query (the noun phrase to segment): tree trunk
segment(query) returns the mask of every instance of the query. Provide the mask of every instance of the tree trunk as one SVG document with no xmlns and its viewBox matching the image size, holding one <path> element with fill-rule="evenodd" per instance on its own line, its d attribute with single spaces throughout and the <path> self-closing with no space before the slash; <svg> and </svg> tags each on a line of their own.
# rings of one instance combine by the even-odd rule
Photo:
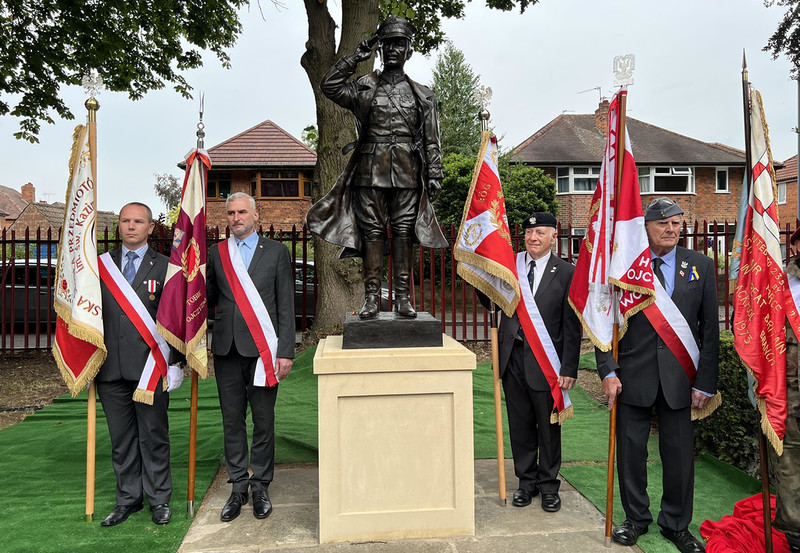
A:
<svg viewBox="0 0 800 553">
<path fill-rule="evenodd" d="M 322 94 L 320 86 L 322 78 L 339 58 L 354 51 L 359 42 L 371 36 L 376 31 L 379 15 L 378 0 L 342 0 L 342 32 L 338 51 L 335 42 L 336 26 L 327 7 L 327 0 L 304 0 L 309 27 L 308 39 L 301 63 L 307 74 L 314 94 L 319 135 L 315 173 L 312 185 L 312 198 L 315 203 L 331 190 L 349 158 L 341 154 L 341 147 L 355 139 L 355 128 L 353 116 L 349 111 L 340 108 Z M 314 257 L 319 283 L 315 318 L 313 329 L 317 336 L 340 332 L 345 316 L 359 308 L 363 300 L 363 283 L 360 260 L 356 258 L 338 259 L 340 248 L 314 235 Z M 357 75 L 371 71 L 371 61 L 361 64 Z"/>
</svg>

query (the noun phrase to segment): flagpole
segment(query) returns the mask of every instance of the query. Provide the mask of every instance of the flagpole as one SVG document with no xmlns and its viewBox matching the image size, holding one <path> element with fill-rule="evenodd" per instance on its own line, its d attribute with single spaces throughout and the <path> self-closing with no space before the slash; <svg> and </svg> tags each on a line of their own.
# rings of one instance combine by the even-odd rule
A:
<svg viewBox="0 0 800 553">
<path fill-rule="evenodd" d="M 196 470 L 196 450 L 197 428 L 198 394 L 199 375 L 196 369 L 192 367 L 191 374 L 190 415 L 189 456 L 187 500 L 187 515 L 189 519 L 194 519 L 195 482 Z M 204 99 L 201 94 L 200 101 L 199 121 L 197 125 L 197 149 L 203 149 L 205 136 L 203 119 Z M 188 355 L 188 347 L 186 353 Z"/>
<path fill-rule="evenodd" d="M 771 520 L 771 499 L 769 487 L 769 467 L 766 438 L 763 430 L 759 429 L 759 452 L 763 522 L 766 553 L 773 553 L 773 546 Z M 751 109 L 749 80 L 746 61 L 746 53 L 743 49 L 742 77 L 745 141 L 745 179 L 748 195 L 748 203 L 752 182 L 752 160 L 751 137 Z"/>
<path fill-rule="evenodd" d="M 609 432 L 608 449 L 605 539 L 605 546 L 610 548 L 613 522 L 614 474 L 615 462 L 617 402 L 615 397 L 611 410 L 609 420 Z M 614 186 L 614 199 L 618 198 L 618 194 L 622 177 L 626 145 L 625 131 L 626 127 L 626 94 L 621 94 L 619 98 L 619 111 L 617 133 L 617 159 Z M 618 290 L 614 285 L 613 290 L 614 320 L 612 330 L 612 355 L 615 361 L 619 361 L 619 322 L 618 318 L 619 312 L 618 304 L 619 298 Z"/>
<path fill-rule="evenodd" d="M 497 305 L 492 301 L 490 314 L 491 334 L 492 367 L 493 377 L 493 388 L 495 415 L 496 443 L 499 498 L 500 505 L 505 507 L 507 503 L 504 446 L 504 437 L 502 415 L 501 382 L 499 372 L 498 322 Z M 490 114 L 484 105 L 479 112 L 478 117 L 481 123 L 481 133 L 489 132 L 488 122 Z"/>
<path fill-rule="evenodd" d="M 96 385 L 93 378 L 89 383 L 87 409 L 87 440 L 86 463 L 86 489 L 85 522 L 93 522 L 95 495 L 96 442 Z M 92 96 L 85 103 L 88 113 L 88 133 L 90 157 L 93 176 L 95 180 L 93 206 L 96 213 L 97 191 L 96 183 L 97 179 L 97 169 L 96 118 L 96 113 L 100 106 L 98 101 Z"/>
</svg>

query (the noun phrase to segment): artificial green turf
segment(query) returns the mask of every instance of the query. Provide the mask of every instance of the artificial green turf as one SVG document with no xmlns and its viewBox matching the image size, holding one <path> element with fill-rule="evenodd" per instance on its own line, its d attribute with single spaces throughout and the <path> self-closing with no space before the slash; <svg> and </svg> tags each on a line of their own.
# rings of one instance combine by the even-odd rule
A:
<svg viewBox="0 0 800 553">
<path fill-rule="evenodd" d="M 153 524 L 147 509 L 135 514 L 126 523 L 112 528 L 101 528 L 99 523 L 114 506 L 115 481 L 110 459 L 110 444 L 102 408 L 98 404 L 97 433 L 95 522 L 84 523 L 86 415 L 86 392 L 75 399 L 62 395 L 53 404 L 0 433 L 0 489 L 4 493 L 0 502 L 0 549 L 4 553 L 45 553 L 67 551 L 101 553 L 116 553 L 129 543 L 136 551 L 165 552 L 176 551 L 190 524 L 185 515 L 188 455 L 189 381 L 171 395 L 170 414 L 173 485 L 173 521 L 164 527 Z M 562 431 L 562 476 L 604 511 L 608 424 L 608 411 L 578 387 L 570 393 L 576 416 L 565 422 Z M 289 378 L 281 384 L 276 406 L 276 463 L 317 462 L 317 380 L 312 367 L 315 347 L 297 355 Z M 758 492 L 758 482 L 711 457 L 703 456 L 696 466 L 695 521 L 690 528 L 695 532 L 705 518 L 719 519 L 730 512 L 735 501 Z M 211 379 L 199 382 L 196 494 L 197 507 L 223 459 L 221 419 L 215 382 Z M 495 420 L 491 364 L 483 363 L 473 373 L 475 458 L 496 457 Z M 674 547 L 658 535 L 656 524 L 650 533 L 640 539 L 640 545 L 647 553 L 674 552 Z M 650 495 L 654 499 L 653 514 L 657 518 L 660 493 L 660 463 L 649 465 Z M 511 456 L 505 407 L 502 408 L 506 458 Z M 658 459 L 656 440 L 650 439 L 650 460 Z M 617 499 L 614 518 L 617 523 L 625 518 Z M 582 365 L 592 365 L 593 354 L 582 355 Z M 513 474 L 507 474 L 513 488 Z"/>
</svg>

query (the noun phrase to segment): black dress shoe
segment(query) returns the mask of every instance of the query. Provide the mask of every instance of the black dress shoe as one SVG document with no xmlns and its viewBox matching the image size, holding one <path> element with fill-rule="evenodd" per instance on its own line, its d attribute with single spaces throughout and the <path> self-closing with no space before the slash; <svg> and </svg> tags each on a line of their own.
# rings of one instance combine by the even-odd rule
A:
<svg viewBox="0 0 800 553">
<path fill-rule="evenodd" d="M 517 507 L 523 507 L 528 506 L 532 502 L 532 498 L 538 495 L 538 490 L 529 491 L 524 489 L 520 488 L 513 494 L 512 504 Z"/>
<path fill-rule="evenodd" d="M 143 509 L 142 503 L 134 505 L 119 505 L 101 522 L 101 526 L 109 527 L 117 525 L 125 521 L 132 514 Z"/>
<path fill-rule="evenodd" d="M 221 521 L 226 522 L 230 522 L 239 516 L 242 506 L 248 502 L 248 497 L 246 492 L 232 492 L 221 512 Z"/>
<path fill-rule="evenodd" d="M 705 549 L 701 542 L 698 540 L 686 529 L 678 531 L 662 528 L 661 530 L 661 534 L 673 543 L 681 553 L 704 553 Z"/>
<path fill-rule="evenodd" d="M 622 524 L 614 528 L 612 532 L 612 540 L 624 546 L 630 546 L 635 545 L 639 537 L 648 532 L 648 526 L 640 526 L 629 520 L 625 520 Z"/>
<path fill-rule="evenodd" d="M 542 493 L 541 502 L 541 506 L 544 511 L 549 512 L 556 512 L 560 510 L 561 506 L 561 501 L 559 496 L 557 492 L 555 493 Z"/>
<path fill-rule="evenodd" d="M 151 506 L 152 515 L 152 519 L 155 524 L 159 524 L 161 525 L 169 523 L 171 520 L 171 510 L 168 504 L 164 503 L 165 504 L 160 504 Z"/>
<path fill-rule="evenodd" d="M 267 518 L 273 510 L 272 505 L 266 490 L 254 490 L 252 493 L 253 506 L 254 516 L 259 519 Z"/>
</svg>

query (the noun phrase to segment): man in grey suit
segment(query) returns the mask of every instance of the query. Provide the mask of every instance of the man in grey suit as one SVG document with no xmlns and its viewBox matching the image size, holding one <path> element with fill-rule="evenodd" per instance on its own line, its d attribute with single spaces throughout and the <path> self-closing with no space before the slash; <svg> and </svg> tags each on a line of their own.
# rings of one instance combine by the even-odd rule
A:
<svg viewBox="0 0 800 553">
<path fill-rule="evenodd" d="M 254 199 L 245 193 L 235 193 L 228 197 L 226 204 L 228 225 L 233 233 L 232 237 L 211 247 L 208 262 L 208 303 L 211 308 L 216 307 L 211 348 L 223 422 L 226 465 L 233 490 L 221 513 L 221 520 L 226 523 L 236 518 L 248 500 L 248 490 L 252 493 L 254 516 L 265 519 L 273 510 L 267 489 L 274 475 L 274 409 L 278 388 L 272 374 L 268 375 L 266 383 L 256 384 L 257 371 L 264 371 L 262 349 L 258 345 L 260 330 L 246 313 L 253 303 L 263 302 L 278 347 L 270 354 L 275 357 L 274 376 L 279 382 L 289 374 L 294 356 L 294 278 L 288 248 L 279 242 L 259 236 L 254 230 L 259 218 Z M 234 242 L 247 275 L 236 273 L 234 285 L 242 278 L 242 286 L 249 276 L 258 298 L 243 300 L 240 292 L 236 291 L 225 269 L 223 254 L 228 255 L 230 241 Z M 251 410 L 253 429 L 252 444 L 249 451 L 249 464 L 253 475 L 248 475 L 248 451 L 246 417 L 248 403 Z"/>
<path fill-rule="evenodd" d="M 541 492 L 541 508 L 548 512 L 557 512 L 561 506 L 558 475 L 561 463 L 561 424 L 550 422 L 554 403 L 549 383 L 521 328 L 517 313 L 512 317 L 502 316 L 498 331 L 500 370 L 505 396 L 515 473 L 519 479 L 519 488 L 514 494 L 512 504 L 518 507 L 526 507 Z M 551 249 L 556 239 L 556 219 L 552 214 L 539 212 L 531 215 L 524 220 L 527 276 L 527 284 L 531 286 L 535 302 L 547 329 L 535 329 L 540 332 L 546 331 L 551 339 L 561 363 L 559 386 L 565 390 L 570 390 L 576 382 L 581 338 L 580 322 L 568 303 L 568 294 L 575 267 L 551 254 Z M 522 286 L 525 276 L 520 274 Z"/>
<path fill-rule="evenodd" d="M 102 526 L 113 526 L 125 521 L 131 514 L 143 508 L 143 492 L 151 505 L 152 519 L 156 524 L 166 524 L 172 519 L 169 504 L 172 491 L 168 418 L 169 392 L 179 387 L 183 379 L 183 370 L 173 365 L 168 368 L 166 392 L 160 380 L 156 385 L 152 405 L 132 400 L 151 349 L 102 281 L 103 319 L 107 357 L 95 379 L 101 403 L 106 416 L 112 445 L 112 462 L 116 476 L 116 508 L 101 522 Z M 110 256 L 143 304 L 151 317 L 155 319 L 168 265 L 168 258 L 149 248 L 147 240 L 154 227 L 151 210 L 144 203 L 128 203 L 120 212 L 118 229 L 122 242 L 122 247 L 110 252 Z M 181 356 L 177 351 L 170 349 L 172 362 Z"/>
<path fill-rule="evenodd" d="M 684 212 L 675 201 L 665 197 L 652 201 L 644 214 L 654 273 L 682 315 L 699 347 L 700 357 L 693 381 L 657 332 L 644 312 L 639 312 L 629 319 L 627 331 L 619 342 L 619 362 L 615 361 L 610 352 L 596 351 L 598 370 L 610 406 L 618 397 L 617 420 L 617 456 L 620 497 L 627 519 L 612 531 L 612 540 L 627 546 L 635 544 L 641 534 L 646 533 L 652 520 L 647 492 L 647 447 L 652 415 L 655 408 L 659 432 L 659 447 L 663 470 L 663 492 L 658 523 L 664 536 L 675 544 L 682 553 L 700 553 L 705 547 L 687 530 L 693 513 L 694 443 L 691 409 L 704 409 L 716 391 L 719 356 L 719 330 L 716 279 L 716 268 L 710 257 L 677 245 Z"/>
</svg>

